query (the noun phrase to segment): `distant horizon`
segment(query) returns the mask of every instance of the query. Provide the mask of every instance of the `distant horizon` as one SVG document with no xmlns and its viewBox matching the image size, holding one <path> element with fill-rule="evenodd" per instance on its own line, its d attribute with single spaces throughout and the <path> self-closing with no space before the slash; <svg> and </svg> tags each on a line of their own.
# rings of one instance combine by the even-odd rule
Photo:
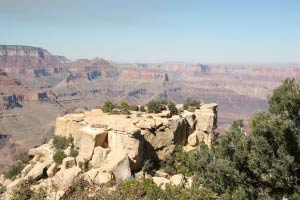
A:
<svg viewBox="0 0 300 200">
<path fill-rule="evenodd" d="M 80 58 L 91 59 L 98 56 L 111 60 L 121 62 L 147 62 L 158 63 L 170 60 L 177 60 L 185 62 L 222 63 L 300 63 L 300 1 L 294 0 L 241 0 L 189 0 L 185 1 L 175 0 L 167 0 L 163 1 L 157 0 L 129 0 L 125 1 L 117 0 L 93 0 L 89 1 L 77 0 L 57 0 L 47 1 L 29 0 L 25 1 L 11 0 L 1 0 L 0 13 L 0 23 L 4 28 L 1 34 L 0 43 L 42 47 L 56 54 L 65 56 L 72 60 Z"/>
<path fill-rule="evenodd" d="M 103 59 L 110 62 L 120 64 L 194 64 L 215 65 L 233 65 L 242 66 L 247 65 L 254 66 L 258 65 L 265 66 L 274 65 L 274 67 L 284 65 L 299 65 L 300 68 L 300 62 L 249 62 L 205 62 L 197 61 L 199 62 L 183 61 L 178 61 L 174 60 L 168 61 L 148 61 L 150 62 L 142 61 L 121 61 L 109 59 L 101 56 L 97 56 L 92 58 L 83 58 L 83 57 L 72 59 L 69 58 L 64 55 L 59 55 L 52 51 L 43 47 L 39 46 L 26 45 L 12 44 L 0 44 L 0 46 L 20 46 L 27 47 L 38 48 L 46 50 L 51 54 L 55 56 L 62 56 L 69 60 L 73 62 L 77 60 L 88 60 L 99 59 Z"/>
</svg>

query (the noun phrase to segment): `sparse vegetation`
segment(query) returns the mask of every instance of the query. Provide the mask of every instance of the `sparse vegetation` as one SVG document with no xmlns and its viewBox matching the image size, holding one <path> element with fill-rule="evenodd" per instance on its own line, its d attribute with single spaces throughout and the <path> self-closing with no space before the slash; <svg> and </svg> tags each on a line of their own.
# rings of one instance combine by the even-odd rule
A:
<svg viewBox="0 0 300 200">
<path fill-rule="evenodd" d="M 22 148 L 16 148 L 15 152 L 13 154 L 13 160 L 16 162 L 20 161 L 21 163 L 26 164 L 30 161 L 30 158 L 28 154 L 28 150 L 26 148 L 20 147 Z"/>
<path fill-rule="evenodd" d="M 29 183 L 32 181 L 25 181 L 21 183 L 14 192 L 12 197 L 11 200 L 45 200 L 47 196 L 46 195 L 46 191 L 43 189 L 42 188 L 37 191 L 32 191 L 30 187 L 32 183 Z"/>
<path fill-rule="evenodd" d="M 63 160 L 66 156 L 64 152 L 61 150 L 57 150 L 53 156 L 53 161 L 57 164 L 61 164 Z"/>
<path fill-rule="evenodd" d="M 18 161 L 19 162 L 16 162 L 8 167 L 8 168 L 4 173 L 5 178 L 7 178 L 13 180 L 15 179 L 18 174 L 20 174 L 20 173 L 23 169 L 24 168 L 24 164 L 22 162 Z"/>
<path fill-rule="evenodd" d="M 20 174 L 20 173 L 28 162 L 30 161 L 30 156 L 29 158 L 27 149 L 23 148 L 17 148 L 13 154 L 13 164 L 9 165 L 7 169 L 4 173 L 5 178 L 11 179 L 11 180 L 15 179 L 18 174 Z"/>
<path fill-rule="evenodd" d="M 173 102 L 169 102 L 168 104 L 168 108 L 170 111 L 171 115 L 177 115 L 178 113 L 178 109 L 177 109 L 175 104 Z"/>
<path fill-rule="evenodd" d="M 184 102 L 183 107 L 183 109 L 186 110 L 194 110 L 196 107 L 197 109 L 200 108 L 201 102 L 197 100 L 190 98 L 189 98 Z"/>
<path fill-rule="evenodd" d="M 83 200 L 87 200 L 91 199 L 88 196 L 88 190 L 93 187 L 92 186 L 89 182 L 81 178 L 73 181 L 71 185 L 67 190 L 64 195 L 61 199 L 64 200 L 71 200 L 78 199 Z"/>
<path fill-rule="evenodd" d="M 111 113 L 112 112 L 115 107 L 116 109 L 116 105 L 110 101 L 106 101 L 102 107 L 102 111 L 106 113 Z"/>
<path fill-rule="evenodd" d="M 133 104 L 129 104 L 126 102 L 122 102 L 118 105 L 119 104 L 115 104 L 110 101 L 106 101 L 103 106 L 102 108 L 103 112 L 113 114 L 129 115 L 130 113 L 130 111 L 138 111 L 138 106 Z"/>
<path fill-rule="evenodd" d="M 159 100 L 153 100 L 149 101 L 146 105 L 147 107 L 147 111 L 150 113 L 160 113 L 162 111 L 167 109 L 167 107 L 170 111 L 171 115 L 175 115 L 178 114 L 178 111 L 175 104 L 172 102 L 167 100 L 161 99 Z"/>
<path fill-rule="evenodd" d="M 54 136 L 53 141 L 53 145 L 56 149 L 61 150 L 65 149 L 73 142 L 73 138 L 71 137 L 68 138 L 63 136 Z"/>
</svg>

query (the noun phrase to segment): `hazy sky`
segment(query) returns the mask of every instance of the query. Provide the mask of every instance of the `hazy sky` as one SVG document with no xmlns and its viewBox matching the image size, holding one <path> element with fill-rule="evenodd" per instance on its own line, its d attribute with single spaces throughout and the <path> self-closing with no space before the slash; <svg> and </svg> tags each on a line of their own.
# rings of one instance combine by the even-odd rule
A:
<svg viewBox="0 0 300 200">
<path fill-rule="evenodd" d="M 300 62 L 300 0 L 106 0 L 0 0 L 0 44 L 16 44 L 42 47 L 55 54 L 64 55 L 72 59 L 100 57 L 116 61 L 143 62 L 173 61 L 204 62 Z"/>
</svg>

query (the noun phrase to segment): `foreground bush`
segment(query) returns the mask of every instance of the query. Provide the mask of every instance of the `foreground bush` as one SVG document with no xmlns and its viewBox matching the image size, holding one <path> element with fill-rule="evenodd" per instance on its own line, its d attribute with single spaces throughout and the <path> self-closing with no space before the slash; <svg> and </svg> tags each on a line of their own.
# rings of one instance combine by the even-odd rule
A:
<svg viewBox="0 0 300 200">
<path fill-rule="evenodd" d="M 182 187 L 178 187 L 167 185 L 166 190 L 161 189 L 150 179 L 146 179 L 140 182 L 135 180 L 128 180 L 118 185 L 115 190 L 109 190 L 106 188 L 96 187 L 83 179 L 79 179 L 74 181 L 65 194 L 61 200 L 71 200 L 75 199 L 86 200 L 158 200 L 156 199 L 167 200 L 177 199 L 182 200 L 189 199 L 202 200 L 206 200 L 215 199 L 216 197 L 212 190 L 202 187 L 201 188 L 193 187 L 190 189 L 185 189 Z M 90 191 L 95 191 L 95 196 L 90 198 L 89 199 L 88 195 Z"/>
</svg>

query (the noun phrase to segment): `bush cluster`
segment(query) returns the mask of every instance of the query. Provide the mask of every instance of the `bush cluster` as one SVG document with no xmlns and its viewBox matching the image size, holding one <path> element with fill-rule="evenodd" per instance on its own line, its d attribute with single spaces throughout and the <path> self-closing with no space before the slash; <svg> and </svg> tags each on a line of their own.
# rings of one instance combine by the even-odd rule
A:
<svg viewBox="0 0 300 200">
<path fill-rule="evenodd" d="M 186 110 L 194 111 L 192 110 L 196 109 L 200 108 L 201 103 L 202 102 L 191 98 L 187 98 L 189 99 L 186 99 L 183 105 L 183 109 Z"/>
<path fill-rule="evenodd" d="M 146 104 L 147 110 L 150 113 L 159 113 L 168 108 L 170 111 L 172 115 L 174 115 L 178 114 L 178 111 L 175 104 L 173 102 L 162 99 L 163 100 L 152 100 L 150 101 Z"/>
<path fill-rule="evenodd" d="M 139 107 L 138 106 L 133 104 L 129 104 L 126 102 L 122 102 L 118 104 L 116 104 L 110 101 L 106 101 L 102 107 L 102 111 L 106 113 L 116 114 L 129 115 L 130 113 L 130 111 L 139 111 Z"/>
</svg>

